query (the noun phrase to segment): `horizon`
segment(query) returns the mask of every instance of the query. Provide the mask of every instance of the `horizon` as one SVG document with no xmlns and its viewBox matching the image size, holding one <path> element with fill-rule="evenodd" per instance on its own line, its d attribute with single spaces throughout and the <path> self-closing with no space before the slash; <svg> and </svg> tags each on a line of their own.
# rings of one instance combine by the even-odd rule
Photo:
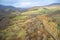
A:
<svg viewBox="0 0 60 40">
<path fill-rule="evenodd" d="M 0 0 L 0 5 L 11 6 L 21 8 L 27 8 L 37 6 L 43 6 L 48 5 L 54 3 L 60 3 L 60 0 L 8 0 L 10 1 L 6 0 Z"/>
</svg>

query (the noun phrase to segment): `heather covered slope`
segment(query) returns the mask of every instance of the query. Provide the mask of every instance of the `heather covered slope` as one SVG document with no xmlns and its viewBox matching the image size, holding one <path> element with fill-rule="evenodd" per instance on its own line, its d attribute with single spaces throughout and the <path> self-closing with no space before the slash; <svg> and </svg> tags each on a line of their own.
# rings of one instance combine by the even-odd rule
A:
<svg viewBox="0 0 60 40">
<path fill-rule="evenodd" d="M 41 8 L 37 7 L 38 8 L 33 7 L 35 8 L 29 9 L 27 11 L 20 13 L 18 14 L 20 15 L 16 15 L 16 12 L 11 12 L 13 13 L 9 16 L 2 16 L 1 14 L 0 21 L 0 40 L 60 40 L 60 10 L 59 12 L 60 9 L 54 9 L 56 8 L 52 9 L 53 8 L 49 9 L 45 7 L 39 7 Z"/>
</svg>

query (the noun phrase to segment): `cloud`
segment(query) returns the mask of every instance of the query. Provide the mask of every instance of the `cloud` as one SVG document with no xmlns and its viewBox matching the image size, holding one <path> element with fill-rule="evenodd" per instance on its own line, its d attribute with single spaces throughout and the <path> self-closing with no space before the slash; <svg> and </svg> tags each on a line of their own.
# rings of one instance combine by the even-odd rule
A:
<svg viewBox="0 0 60 40">
<path fill-rule="evenodd" d="M 14 6 L 19 7 L 28 7 L 32 5 L 32 2 L 17 2 L 19 3 L 15 3 Z"/>
<path fill-rule="evenodd" d="M 0 0 L 0 4 L 8 5 L 12 4 L 10 5 L 17 3 L 19 1 L 15 0 Z"/>
<path fill-rule="evenodd" d="M 20 2 L 15 5 L 17 5 L 20 7 L 27 7 L 38 6 L 40 5 L 40 1 L 38 2 L 39 1 L 35 2 Z M 19 6 L 19 5 L 20 5 L 21 6 Z"/>
<path fill-rule="evenodd" d="M 60 3 L 60 0 L 0 0 L 0 4 L 9 5 L 17 7 L 29 7 L 38 6 L 42 6 L 47 5 L 53 3 L 57 3 L 55 2 L 59 3 L 58 2 Z"/>
<path fill-rule="evenodd" d="M 24 6 L 32 4 L 31 2 L 21 2 L 20 5 Z"/>
</svg>

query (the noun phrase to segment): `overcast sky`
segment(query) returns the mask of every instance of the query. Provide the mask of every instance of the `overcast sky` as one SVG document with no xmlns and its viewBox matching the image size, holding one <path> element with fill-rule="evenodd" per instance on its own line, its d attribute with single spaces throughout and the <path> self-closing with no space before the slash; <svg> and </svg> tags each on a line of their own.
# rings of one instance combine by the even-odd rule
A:
<svg viewBox="0 0 60 40">
<path fill-rule="evenodd" d="M 0 4 L 4 5 L 8 5 L 7 6 L 9 5 L 12 6 L 25 8 L 26 7 L 38 6 L 42 6 L 47 5 L 53 3 L 60 3 L 60 0 L 0 0 Z"/>
</svg>

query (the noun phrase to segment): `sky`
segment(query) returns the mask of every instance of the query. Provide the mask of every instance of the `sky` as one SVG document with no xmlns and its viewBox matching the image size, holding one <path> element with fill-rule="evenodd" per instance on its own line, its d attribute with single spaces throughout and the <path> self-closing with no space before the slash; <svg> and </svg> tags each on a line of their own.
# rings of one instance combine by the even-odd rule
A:
<svg viewBox="0 0 60 40">
<path fill-rule="evenodd" d="M 12 6 L 17 7 L 25 8 L 29 7 L 38 6 L 42 6 L 54 3 L 60 3 L 60 0 L 0 0 L 0 5 Z"/>
</svg>

